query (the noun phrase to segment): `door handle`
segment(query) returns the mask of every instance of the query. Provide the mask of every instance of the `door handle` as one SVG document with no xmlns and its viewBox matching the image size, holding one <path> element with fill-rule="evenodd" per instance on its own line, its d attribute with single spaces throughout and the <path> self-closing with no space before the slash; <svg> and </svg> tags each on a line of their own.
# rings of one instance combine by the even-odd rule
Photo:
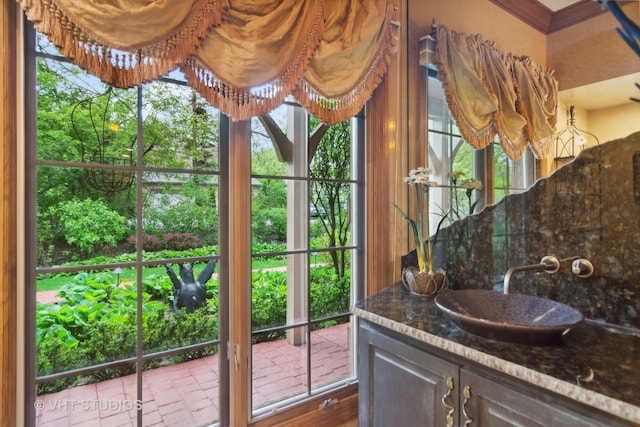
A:
<svg viewBox="0 0 640 427">
<path fill-rule="evenodd" d="M 470 386 L 465 386 L 463 390 L 464 401 L 463 402 L 462 406 L 462 410 L 464 418 L 464 425 L 465 427 L 469 425 L 473 422 L 473 418 L 471 417 L 467 411 L 467 407 L 466 406 L 469 401 L 471 397 L 471 390 Z"/>
<path fill-rule="evenodd" d="M 453 427 L 454 423 L 454 417 L 455 407 L 446 402 L 448 398 L 450 398 L 452 393 L 454 389 L 454 383 L 452 377 L 448 377 L 446 381 L 447 391 L 442 398 L 441 401 L 443 405 L 448 411 L 446 415 L 446 427 Z"/>
</svg>

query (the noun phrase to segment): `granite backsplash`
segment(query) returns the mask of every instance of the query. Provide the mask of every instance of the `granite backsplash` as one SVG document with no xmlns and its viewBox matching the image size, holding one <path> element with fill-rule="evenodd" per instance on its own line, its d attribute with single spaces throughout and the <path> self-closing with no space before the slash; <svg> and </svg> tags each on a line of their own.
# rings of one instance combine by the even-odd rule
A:
<svg viewBox="0 0 640 427">
<path fill-rule="evenodd" d="M 571 273 L 571 262 L 562 263 L 560 271 L 554 274 L 532 271 L 513 274 L 510 285 L 511 291 L 553 299 L 574 307 L 590 319 L 640 330 L 640 131 L 629 136 L 585 149 L 571 162 L 560 168 L 548 177 L 537 181 L 527 192 L 507 196 L 502 201 L 441 230 L 437 239 L 435 266 L 446 268 L 451 289 L 476 288 L 501 290 L 505 272 L 512 266 L 537 263 L 546 255 L 553 255 L 560 259 L 577 256 L 591 260 L 595 271 L 591 277 L 580 278 Z M 403 257 L 403 266 L 415 263 L 415 251 Z"/>
</svg>

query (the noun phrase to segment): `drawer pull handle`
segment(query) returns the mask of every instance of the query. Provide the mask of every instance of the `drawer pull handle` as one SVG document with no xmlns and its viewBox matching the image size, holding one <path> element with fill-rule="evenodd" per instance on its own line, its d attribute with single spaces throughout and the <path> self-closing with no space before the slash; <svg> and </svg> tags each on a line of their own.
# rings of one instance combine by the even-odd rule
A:
<svg viewBox="0 0 640 427">
<path fill-rule="evenodd" d="M 462 406 L 462 410 L 465 421 L 464 420 L 464 425 L 465 427 L 472 423 L 473 422 L 473 418 L 468 414 L 466 405 L 469 401 L 471 397 L 471 390 L 469 386 L 465 386 L 463 390 L 464 400 Z"/>
<path fill-rule="evenodd" d="M 453 427 L 454 423 L 454 419 L 453 415 L 455 411 L 454 406 L 448 404 L 446 400 L 451 397 L 451 395 L 454 389 L 453 377 L 448 377 L 446 381 L 447 391 L 441 400 L 443 405 L 449 411 L 446 415 L 446 427 Z"/>
</svg>

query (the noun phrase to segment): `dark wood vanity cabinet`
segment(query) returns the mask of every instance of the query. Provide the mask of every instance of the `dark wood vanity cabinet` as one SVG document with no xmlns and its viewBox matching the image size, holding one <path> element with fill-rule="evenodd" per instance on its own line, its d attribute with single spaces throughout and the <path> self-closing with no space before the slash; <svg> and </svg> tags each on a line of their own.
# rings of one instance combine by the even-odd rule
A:
<svg viewBox="0 0 640 427">
<path fill-rule="evenodd" d="M 386 329 L 360 319 L 358 360 L 359 366 L 359 427 L 416 426 L 459 426 L 500 427 L 504 426 L 537 427 L 607 427 L 629 425 L 612 419 L 599 411 L 581 407 L 571 408 L 567 401 L 549 392 L 538 390 L 530 385 L 499 375 L 484 368 L 465 364 L 464 360 L 449 359 L 444 355 L 434 355 L 425 344 L 411 338 L 387 333 Z"/>
<path fill-rule="evenodd" d="M 447 387 L 448 380 L 457 381 L 459 369 L 458 365 L 451 363 L 366 327 L 361 320 L 359 331 L 359 350 L 358 354 L 359 372 L 359 426 L 399 426 L 428 425 L 429 419 L 434 425 L 445 426 L 447 416 L 452 417 L 459 404 L 454 382 L 451 393 Z M 448 408 L 443 405 L 441 400 L 445 395 Z"/>
</svg>

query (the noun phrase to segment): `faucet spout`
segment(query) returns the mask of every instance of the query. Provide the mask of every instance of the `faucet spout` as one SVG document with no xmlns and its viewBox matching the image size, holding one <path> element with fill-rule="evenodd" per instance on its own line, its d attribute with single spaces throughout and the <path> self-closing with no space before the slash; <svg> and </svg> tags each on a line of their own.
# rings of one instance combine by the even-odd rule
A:
<svg viewBox="0 0 640 427">
<path fill-rule="evenodd" d="M 560 267 L 560 261 L 556 257 L 550 256 L 546 256 L 541 259 L 540 263 L 536 264 L 531 264 L 519 266 L 516 266 L 509 268 L 505 275 L 504 280 L 504 294 L 508 294 L 509 290 L 511 277 L 514 273 L 522 271 L 537 270 L 543 270 L 549 273 L 554 273 L 558 271 Z"/>
</svg>

